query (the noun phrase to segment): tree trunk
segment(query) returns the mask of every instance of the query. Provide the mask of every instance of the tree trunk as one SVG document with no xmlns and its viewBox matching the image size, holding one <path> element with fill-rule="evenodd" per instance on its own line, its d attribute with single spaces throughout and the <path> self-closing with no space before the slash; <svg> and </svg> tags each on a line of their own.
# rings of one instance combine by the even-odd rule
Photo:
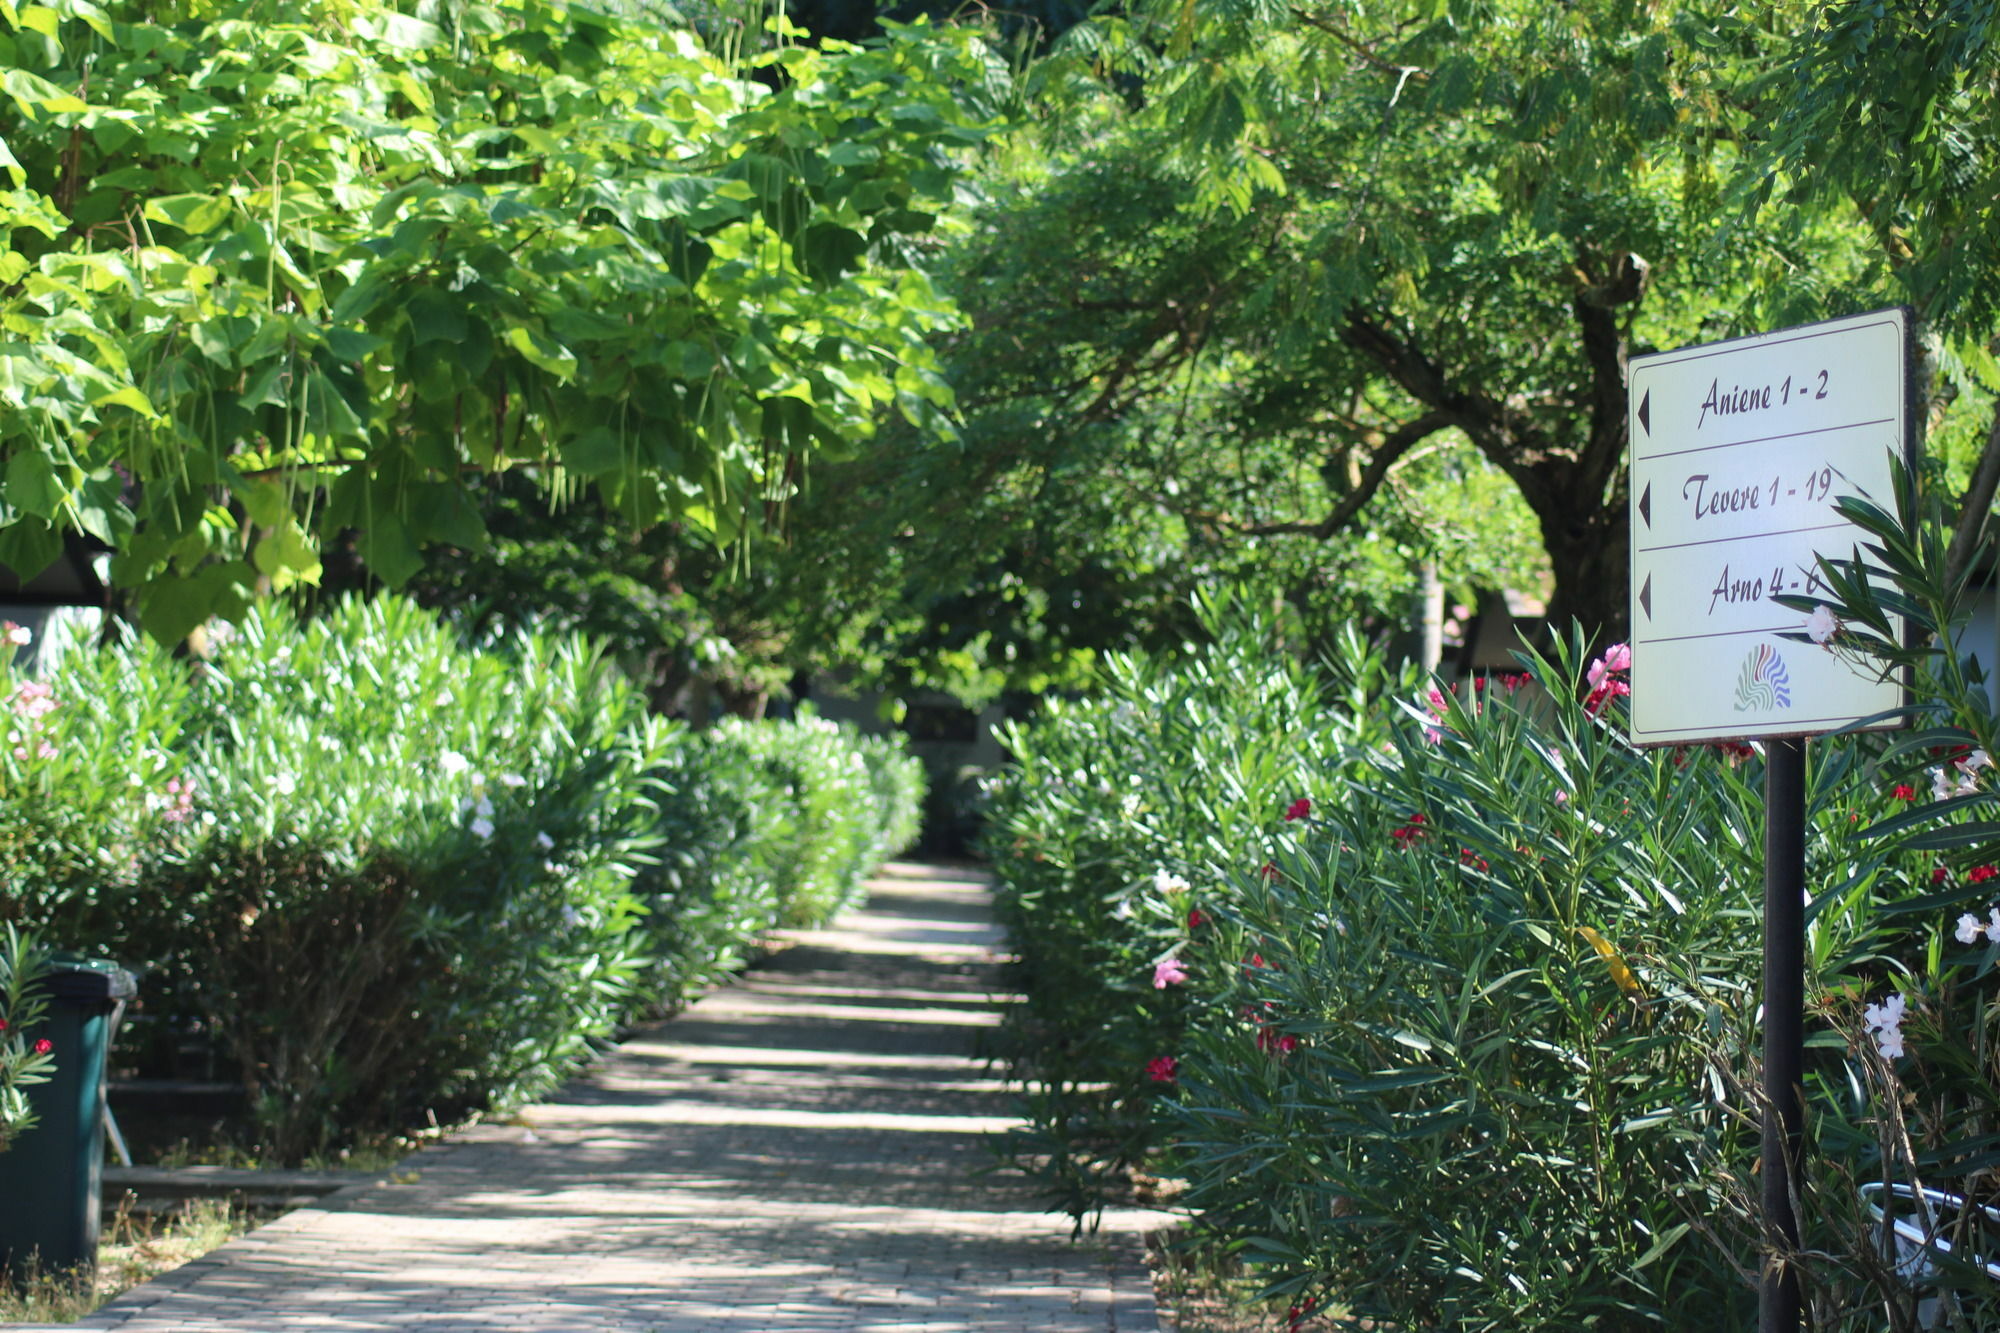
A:
<svg viewBox="0 0 2000 1333">
<path fill-rule="evenodd" d="M 1421 666 L 1427 676 L 1436 674 L 1442 662 L 1443 632 L 1443 587 L 1436 558 L 1428 557 L 1422 563 L 1420 569 L 1421 624 L 1422 630 Z"/>
<path fill-rule="evenodd" d="M 1547 607 L 1547 624 L 1552 635 L 1567 635 L 1571 621 L 1578 622 L 1594 645 L 1622 641 L 1630 637 L 1630 538 L 1625 507 L 1622 501 L 1608 506 L 1601 501 L 1588 508 L 1577 504 L 1559 505 L 1552 510 L 1534 505 L 1554 572 L 1554 590 Z"/>
</svg>

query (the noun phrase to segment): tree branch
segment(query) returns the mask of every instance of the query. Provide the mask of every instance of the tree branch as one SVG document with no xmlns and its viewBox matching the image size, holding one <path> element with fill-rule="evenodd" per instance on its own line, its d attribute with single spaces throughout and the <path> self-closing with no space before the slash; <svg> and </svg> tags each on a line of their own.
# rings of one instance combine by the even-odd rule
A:
<svg viewBox="0 0 2000 1333">
<path fill-rule="evenodd" d="M 1373 452 L 1357 486 L 1317 523 L 1302 522 L 1256 525 L 1239 530 L 1244 535 L 1253 536 L 1301 534 L 1325 541 L 1352 520 L 1379 490 L 1395 466 L 1416 445 L 1431 435 L 1456 424 L 1448 412 L 1433 410 L 1394 429 Z"/>
<path fill-rule="evenodd" d="M 1307 12 L 1295 5 L 1291 11 L 1299 21 L 1330 36 L 1378 70 L 1398 75 L 1401 81 L 1412 77 L 1428 78 L 1428 73 L 1417 67 L 1400 65 L 1385 59 L 1331 22 Z"/>
<path fill-rule="evenodd" d="M 1995 414 L 1969 484 L 1947 549 L 1946 562 L 1946 580 L 1953 583 L 1965 573 L 1983 535 L 1986 519 L 2000 485 L 2000 406 L 1996 406 Z"/>
<path fill-rule="evenodd" d="M 1419 349 L 1361 311 L 1350 312 L 1339 334 L 1341 341 L 1373 362 L 1384 374 L 1417 401 L 1446 415 L 1448 424 L 1457 426 L 1493 461 L 1511 471 L 1523 462 L 1515 455 L 1525 434 L 1503 404 L 1483 395 L 1462 391 L 1450 383 L 1442 369 Z"/>
</svg>

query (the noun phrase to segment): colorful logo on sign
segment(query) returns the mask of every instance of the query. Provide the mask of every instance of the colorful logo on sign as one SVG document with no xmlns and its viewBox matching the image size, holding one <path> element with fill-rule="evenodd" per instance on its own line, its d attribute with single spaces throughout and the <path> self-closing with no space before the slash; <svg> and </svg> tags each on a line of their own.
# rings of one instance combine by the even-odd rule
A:
<svg viewBox="0 0 2000 1333">
<path fill-rule="evenodd" d="M 1789 678 L 1782 658 L 1772 646 L 1759 644 L 1745 659 L 1739 678 L 1735 701 L 1736 711 L 1763 711 L 1790 707 Z"/>
</svg>

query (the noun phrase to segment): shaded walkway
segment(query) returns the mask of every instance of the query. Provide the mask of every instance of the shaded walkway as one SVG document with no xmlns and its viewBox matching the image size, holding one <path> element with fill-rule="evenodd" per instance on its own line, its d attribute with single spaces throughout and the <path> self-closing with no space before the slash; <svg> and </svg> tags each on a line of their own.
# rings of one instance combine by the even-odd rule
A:
<svg viewBox="0 0 2000 1333">
<path fill-rule="evenodd" d="M 996 1024 L 999 933 L 990 918 L 984 881 L 972 873 L 898 863 L 872 883 L 870 903 L 822 932 L 793 932 L 783 953 L 672 1022 L 652 1027 L 515 1125 L 481 1125 L 406 1161 L 397 1179 L 288 1216 L 116 1301 L 76 1327 L 139 1333 L 204 1333 L 208 1330 L 430 1330 L 434 1333 L 682 1333 L 1124 1331 L 1157 1328 L 1135 1233 L 1158 1216 L 1107 1214 L 1102 1240 L 1071 1246 L 1067 1218 L 1040 1213 L 1028 1190 L 1006 1175 L 972 1176 L 989 1161 L 978 1136 L 1007 1125 L 1007 1095 L 972 1056 L 979 1033 Z"/>
</svg>

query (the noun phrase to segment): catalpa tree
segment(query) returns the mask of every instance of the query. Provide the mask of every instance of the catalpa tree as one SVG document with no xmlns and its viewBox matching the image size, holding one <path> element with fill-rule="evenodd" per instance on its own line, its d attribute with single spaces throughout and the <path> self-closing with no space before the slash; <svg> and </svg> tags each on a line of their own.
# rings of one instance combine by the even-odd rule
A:
<svg viewBox="0 0 2000 1333">
<path fill-rule="evenodd" d="M 794 45 L 781 22 L 767 50 L 720 59 L 692 31 L 545 0 L 439 5 L 428 22 L 374 0 L 198 5 L 165 22 L 146 3 L 0 2 L 1 181 L 0 320 L 0 561 L 25 576 L 47 565 L 71 529 L 105 541 L 150 633 L 169 640 L 264 589 L 315 581 L 322 542 L 350 532 L 364 562 L 392 586 L 415 572 L 425 543 L 478 544 L 482 529 L 471 491 L 492 472 L 529 466 L 555 500 L 593 486 L 620 520 L 641 527 L 666 520 L 722 545 L 767 526 L 813 458 L 852 452 L 889 409 L 933 427 L 950 401 L 925 338 L 953 317 L 913 258 L 955 196 L 958 153 L 981 138 L 976 96 L 994 77 L 972 36 L 915 25 L 869 47 Z"/>
</svg>

